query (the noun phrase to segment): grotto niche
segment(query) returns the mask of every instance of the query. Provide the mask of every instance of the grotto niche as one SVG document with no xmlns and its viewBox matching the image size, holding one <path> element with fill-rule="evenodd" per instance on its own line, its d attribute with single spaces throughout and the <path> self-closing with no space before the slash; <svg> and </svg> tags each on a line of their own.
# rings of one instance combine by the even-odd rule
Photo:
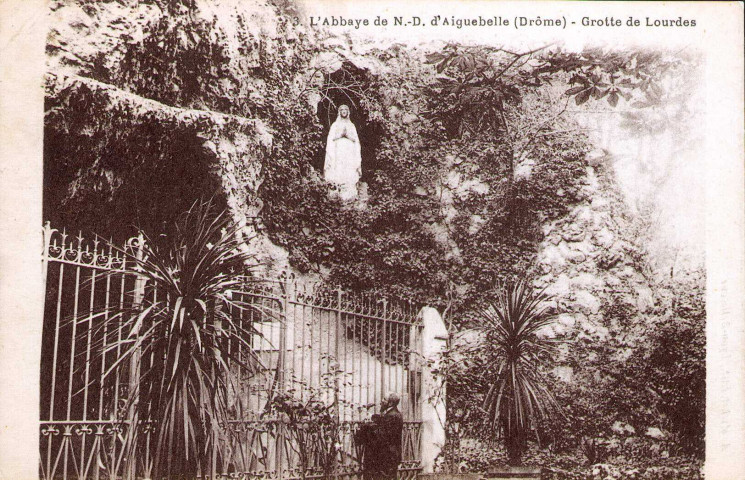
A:
<svg viewBox="0 0 745 480">
<path fill-rule="evenodd" d="M 323 126 L 323 134 L 324 148 L 320 149 L 313 166 L 323 175 L 326 160 L 327 140 L 332 127 L 339 116 L 339 109 L 344 105 L 348 106 L 350 119 L 355 128 L 359 142 L 361 161 L 361 174 L 358 185 L 361 196 L 365 195 L 366 188 L 376 169 L 376 152 L 380 144 L 385 130 L 383 124 L 370 118 L 370 113 L 365 107 L 372 98 L 371 80 L 369 71 L 357 67 L 350 62 L 344 62 L 338 70 L 324 76 L 324 82 L 320 89 L 321 99 L 317 106 L 317 113 L 319 120 Z"/>
</svg>

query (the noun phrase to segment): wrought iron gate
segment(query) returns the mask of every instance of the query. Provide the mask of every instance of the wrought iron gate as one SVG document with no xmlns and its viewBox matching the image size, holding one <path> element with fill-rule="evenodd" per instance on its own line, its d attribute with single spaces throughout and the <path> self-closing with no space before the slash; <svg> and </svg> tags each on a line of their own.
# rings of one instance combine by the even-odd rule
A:
<svg viewBox="0 0 745 480">
<path fill-rule="evenodd" d="M 378 411 L 383 394 L 398 392 L 405 421 L 400 477 L 415 477 L 420 468 L 421 370 L 421 322 L 413 305 L 348 292 L 284 277 L 277 279 L 248 282 L 242 290 L 231 293 L 238 299 L 261 308 L 236 312 L 234 318 L 259 332 L 247 342 L 264 367 L 244 379 L 235 395 L 248 407 L 230 423 L 233 434 L 222 445 L 220 472 L 228 478 L 282 478 L 322 478 L 317 451 L 300 451 L 314 447 L 300 444 L 303 426 L 292 425 L 267 407 L 280 395 L 300 403 L 320 405 L 334 418 L 334 478 L 355 478 L 360 471 L 354 434 L 359 425 Z M 147 295 L 157 295 L 144 280 L 126 269 L 128 259 L 108 243 L 69 235 L 46 226 L 44 232 L 43 270 L 46 294 L 41 369 L 41 473 L 44 478 L 149 478 L 153 463 L 147 447 L 130 456 L 123 447 L 134 430 L 146 447 L 155 427 L 149 418 L 130 424 L 121 411 L 130 395 L 136 395 L 139 367 L 135 361 L 112 377 L 104 374 L 122 354 L 115 342 L 122 339 L 121 318 L 112 318 L 108 312 L 139 304 Z M 134 256 L 142 255 L 142 237 L 131 239 L 123 248 Z M 239 357 L 248 346 L 234 345 Z M 100 311 L 83 322 L 72 320 Z"/>
</svg>

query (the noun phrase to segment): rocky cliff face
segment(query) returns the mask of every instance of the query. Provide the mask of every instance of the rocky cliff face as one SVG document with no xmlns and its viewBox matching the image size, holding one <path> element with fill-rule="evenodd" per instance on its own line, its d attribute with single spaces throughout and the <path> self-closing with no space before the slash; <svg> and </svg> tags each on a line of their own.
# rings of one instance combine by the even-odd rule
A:
<svg viewBox="0 0 745 480">
<path fill-rule="evenodd" d="M 216 112 L 182 108 L 167 105 L 92 79 L 75 75 L 50 73 L 47 78 L 46 150 L 48 155 L 46 173 L 48 218 L 106 232 L 116 231 L 116 224 L 136 222 L 156 229 L 201 196 L 208 198 L 217 194 L 240 222 L 255 216 L 262 206 L 257 194 L 261 179 L 261 158 L 271 146 L 272 137 L 263 121 Z"/>
<path fill-rule="evenodd" d="M 548 288 L 548 292 L 559 299 L 560 305 L 589 318 L 597 315 L 605 293 L 619 293 L 625 295 L 624 301 L 642 312 L 648 311 L 653 305 L 652 292 L 647 285 L 651 279 L 644 277 L 640 248 L 633 243 L 634 219 L 629 216 L 618 191 L 613 187 L 608 155 L 601 151 L 595 151 L 589 154 L 590 163 L 582 188 L 588 200 L 573 207 L 564 218 L 551 222 L 543 227 L 545 237 L 539 249 L 537 268 L 542 274 L 538 276 L 537 286 Z"/>
<path fill-rule="evenodd" d="M 570 338 L 576 341 L 601 342 L 608 340 L 611 331 L 619 331 L 621 326 L 608 316 L 608 308 L 625 308 L 635 316 L 653 315 L 660 300 L 645 258 L 643 246 L 637 244 L 633 236 L 638 227 L 638 221 L 625 205 L 621 193 L 615 185 L 611 156 L 603 150 L 594 150 L 586 156 L 585 174 L 581 182 L 579 198 L 584 199 L 572 206 L 567 214 L 542 226 L 544 236 L 539 246 L 534 267 L 535 273 L 534 285 L 550 295 L 559 314 L 555 323 L 540 333 L 544 336 Z M 472 331 L 461 333 L 462 339 L 455 343 L 464 345 L 478 341 L 479 335 Z M 572 368 L 560 367 L 554 372 L 566 381 L 572 379 Z M 563 352 L 568 353 L 566 345 Z"/>
<path fill-rule="evenodd" d="M 651 314 L 658 300 L 646 263 L 642 247 L 636 244 L 633 234 L 638 220 L 629 214 L 618 190 L 614 185 L 610 157 L 602 151 L 593 151 L 588 156 L 587 172 L 582 187 L 586 200 L 573 207 L 567 215 L 543 226 L 545 237 L 539 248 L 536 264 L 537 276 L 534 284 L 553 297 L 559 314 L 557 320 L 545 334 L 552 336 L 564 336 L 579 341 L 601 343 L 608 340 L 611 331 L 617 333 L 631 325 L 617 325 L 618 319 L 609 314 L 609 309 L 621 308 L 633 313 L 632 317 Z M 572 368 L 558 368 L 555 373 L 566 380 L 571 380 Z"/>
<path fill-rule="evenodd" d="M 280 55 L 274 50 L 293 42 L 294 29 L 281 27 L 280 10 L 266 2 L 255 2 L 247 9 L 234 2 L 199 2 L 188 12 L 176 2 L 99 2 L 55 2 L 51 7 L 52 27 L 47 41 L 48 64 L 45 127 L 45 217 L 57 224 L 114 236 L 127 235 L 126 228 L 133 224 L 156 231 L 199 198 L 211 198 L 229 209 L 236 220 L 247 221 L 259 214 L 263 204 L 257 193 L 262 181 L 262 167 L 272 149 L 274 131 L 261 117 L 262 80 L 250 72 L 257 68 L 259 55 Z"/>
<path fill-rule="evenodd" d="M 267 170 L 279 159 L 303 164 L 287 146 L 322 142 L 319 123 L 287 132 L 277 125 L 308 122 L 325 102 L 315 84 L 346 67 L 373 79 L 388 72 L 387 59 L 397 54 L 381 55 L 378 45 L 318 34 L 288 20 L 294 8 L 290 3 L 214 1 L 197 1 L 188 8 L 177 2 L 90 2 L 74 0 L 52 4 L 52 28 L 49 35 L 45 143 L 45 216 L 57 225 L 92 230 L 105 235 L 123 235 L 132 223 L 156 231 L 198 198 L 213 197 L 240 222 L 265 213 L 266 194 Z M 602 159 L 589 158 L 580 193 L 554 189 L 546 195 L 557 201 L 568 195 L 581 200 L 567 215 L 545 221 L 535 262 L 540 286 L 547 286 L 567 313 L 561 324 L 583 325 L 599 335 L 599 311 L 609 292 L 621 289 L 628 301 L 643 309 L 652 301 L 643 276 L 633 264 L 635 248 L 623 238 L 618 212 L 622 203 L 612 192 L 611 181 L 602 170 Z M 438 199 L 441 221 L 431 221 L 429 234 L 448 252 L 445 261 L 466 262 L 452 233 L 462 205 L 496 191 L 471 172 L 459 155 L 448 155 L 432 188 L 416 187 L 413 197 Z M 391 130 L 417 132 L 417 101 L 402 102 L 403 85 L 395 98 L 386 98 L 368 121 L 386 121 L 397 127 Z M 517 184 L 551 168 L 550 158 L 541 166 L 531 159 L 518 165 L 514 173 Z M 265 254 L 286 265 L 288 253 L 262 238 Z M 485 219 L 473 212 L 468 217 L 467 235 L 480 235 Z M 289 108 L 277 109 L 276 104 L 289 98 L 297 99 Z M 401 154 L 417 155 L 416 148 L 400 145 Z M 551 173 L 550 182 L 560 183 L 563 173 Z M 310 170 L 310 181 L 320 183 Z M 304 74 L 291 70 L 302 65 Z"/>
<path fill-rule="evenodd" d="M 82 229 L 121 239 L 132 233 L 133 224 L 156 232 L 199 198 L 211 198 L 228 209 L 236 220 L 250 224 L 252 217 L 259 216 L 264 205 L 260 192 L 267 165 L 291 155 L 287 146 L 317 143 L 317 122 L 309 122 L 323 99 L 310 87 L 347 63 L 361 69 L 381 68 L 380 62 L 353 50 L 346 39 L 314 37 L 315 33 L 288 20 L 297 14 L 292 3 L 264 1 L 240 2 L 225 0 L 187 3 L 159 1 L 137 2 L 69 0 L 51 4 L 51 28 L 48 34 L 45 133 L 45 217 L 56 225 Z M 259 233 L 258 248 L 280 268 L 287 267 L 287 252 L 275 246 Z M 306 124 L 305 131 L 276 128 L 294 122 Z M 318 72 L 306 79 L 308 70 Z"/>
<path fill-rule="evenodd" d="M 549 422 L 557 457 L 566 456 L 579 463 L 586 461 L 579 450 L 571 450 L 583 436 L 597 439 L 608 462 L 625 462 L 631 457 L 641 465 L 647 462 L 664 462 L 681 452 L 681 444 L 693 451 L 688 439 L 681 440 L 680 431 L 703 435 L 705 312 L 701 271 L 659 274 L 652 266 L 650 249 L 640 241 L 639 231 L 645 223 L 629 208 L 615 179 L 613 157 L 602 150 L 594 150 L 586 156 L 586 173 L 581 181 L 581 200 L 574 204 L 564 216 L 542 224 L 544 238 L 539 245 L 534 265 L 534 285 L 549 294 L 557 312 L 555 322 L 538 332 L 540 336 L 559 340 L 559 356 L 550 359 L 549 386 L 570 417 L 564 430 L 551 430 L 562 422 L 553 417 Z M 448 401 L 456 406 L 447 414 L 455 423 L 452 448 L 446 457 L 471 468 L 484 460 L 484 451 L 495 451 L 489 444 L 474 439 L 473 420 L 466 412 L 470 408 L 478 413 L 478 401 L 473 401 L 473 392 L 456 381 Z M 474 378 L 467 375 L 485 342 L 485 336 L 479 328 L 461 330 L 455 334 L 449 359 L 452 378 Z M 537 453 L 538 462 L 560 462 Z M 685 479 L 684 473 L 673 470 L 668 475 Z M 576 478 L 591 477 L 589 472 Z"/>
</svg>

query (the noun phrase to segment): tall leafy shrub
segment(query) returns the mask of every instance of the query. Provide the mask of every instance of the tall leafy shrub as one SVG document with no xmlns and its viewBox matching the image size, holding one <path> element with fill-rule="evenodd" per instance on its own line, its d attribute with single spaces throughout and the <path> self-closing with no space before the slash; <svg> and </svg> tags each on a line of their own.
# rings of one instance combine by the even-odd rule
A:
<svg viewBox="0 0 745 480">
<path fill-rule="evenodd" d="M 256 332 L 234 320 L 236 312 L 254 307 L 233 298 L 232 291 L 239 291 L 251 279 L 247 264 L 253 254 L 244 251 L 236 233 L 238 228 L 225 213 L 215 213 L 210 202 L 198 202 L 178 219 L 171 234 L 155 238 L 145 238 L 141 257 L 125 250 L 128 261 L 125 272 L 146 281 L 145 295 L 140 301 L 117 310 L 107 312 L 111 321 L 121 323 L 121 340 L 101 347 L 107 351 L 121 351 L 118 361 L 109 368 L 105 375 L 112 375 L 127 369 L 134 381 L 130 388 L 128 404 L 120 415 L 133 426 L 142 421 L 152 422 L 154 435 L 148 442 L 136 427 L 127 435 L 128 461 L 125 470 L 130 475 L 136 475 L 136 465 L 148 450 L 153 461 L 152 478 L 193 478 L 199 474 L 214 477 L 219 460 L 218 444 L 228 433 L 225 428 L 236 407 L 233 394 L 239 371 L 254 372 L 259 359 L 252 353 L 250 339 Z M 249 354 L 238 356 L 236 345 Z"/>
<path fill-rule="evenodd" d="M 526 447 L 529 434 L 537 425 L 537 420 L 550 417 L 560 413 L 560 408 L 549 389 L 544 367 L 556 353 L 554 341 L 539 335 L 539 331 L 553 321 L 552 316 L 548 314 L 545 302 L 548 298 L 543 292 L 537 292 L 523 280 L 502 286 L 482 315 L 483 323 L 481 327 L 485 335 L 484 351 L 485 372 L 489 386 L 484 403 L 488 425 L 503 435 L 510 463 L 518 464 Z"/>
</svg>

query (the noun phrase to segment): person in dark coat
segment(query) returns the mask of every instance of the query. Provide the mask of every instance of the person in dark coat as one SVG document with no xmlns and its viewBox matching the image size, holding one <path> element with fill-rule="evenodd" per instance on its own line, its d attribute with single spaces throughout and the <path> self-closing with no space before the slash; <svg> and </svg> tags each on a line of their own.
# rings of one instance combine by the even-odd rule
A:
<svg viewBox="0 0 745 480">
<path fill-rule="evenodd" d="M 390 393 L 381 404 L 381 412 L 378 428 L 382 453 L 380 457 L 381 461 L 380 467 L 381 479 L 396 479 L 399 465 L 402 459 L 402 444 L 403 418 L 398 406 L 400 399 L 396 393 Z"/>
<path fill-rule="evenodd" d="M 380 477 L 380 458 L 383 451 L 381 448 L 378 427 L 380 423 L 380 415 L 374 414 L 370 420 L 361 424 L 355 435 L 355 440 L 361 451 L 361 459 L 362 471 L 364 480 L 374 480 Z"/>
<path fill-rule="evenodd" d="M 398 468 L 402 457 L 401 448 L 403 425 L 403 418 L 397 407 L 400 400 L 397 394 L 391 392 L 381 403 L 381 414 L 372 415 L 371 421 L 362 424 L 355 437 L 357 444 L 362 447 L 363 454 L 362 459 L 363 475 L 365 480 L 387 480 L 396 478 Z"/>
</svg>

